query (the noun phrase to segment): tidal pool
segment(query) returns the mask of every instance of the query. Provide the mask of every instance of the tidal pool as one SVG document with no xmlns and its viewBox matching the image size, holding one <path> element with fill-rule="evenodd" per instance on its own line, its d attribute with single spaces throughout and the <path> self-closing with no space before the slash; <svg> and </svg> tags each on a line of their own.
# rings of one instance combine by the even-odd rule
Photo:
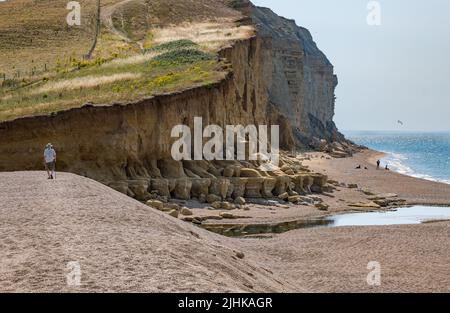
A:
<svg viewBox="0 0 450 313">
<path fill-rule="evenodd" d="M 306 219 L 275 223 L 264 223 L 248 224 L 244 223 L 230 224 L 205 224 L 201 226 L 210 231 L 229 237 L 243 237 L 254 238 L 263 234 L 273 234 L 282 233 L 296 229 L 317 228 L 342 227 L 347 226 L 377 226 L 400 225 L 412 225 L 427 222 L 446 220 L 450 220 L 450 207 L 413 206 L 387 211 L 350 213 L 330 216 L 322 218 Z"/>
<path fill-rule="evenodd" d="M 328 220 L 327 227 L 358 226 L 372 226 L 395 225 L 422 224 L 421 223 L 426 222 L 444 220 L 450 220 L 450 207 L 413 206 L 413 207 L 398 208 L 398 209 L 391 211 L 370 212 L 352 213 L 331 216 L 325 219 Z"/>
</svg>

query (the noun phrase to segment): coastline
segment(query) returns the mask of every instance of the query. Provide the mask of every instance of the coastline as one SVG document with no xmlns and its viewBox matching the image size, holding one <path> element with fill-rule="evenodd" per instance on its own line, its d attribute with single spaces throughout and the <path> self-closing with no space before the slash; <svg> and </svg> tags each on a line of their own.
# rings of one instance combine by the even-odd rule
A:
<svg viewBox="0 0 450 313">
<path fill-rule="evenodd" d="M 334 179 L 345 182 L 358 184 L 359 188 L 367 188 L 377 194 L 388 193 L 394 193 L 398 194 L 400 198 L 407 200 L 408 204 L 415 205 L 450 206 L 450 185 L 443 183 L 410 176 L 393 171 L 387 171 L 383 169 L 376 170 L 376 160 L 377 160 L 387 155 L 385 153 L 369 149 L 356 154 L 352 157 L 341 159 L 334 159 L 330 160 L 322 158 L 323 153 L 311 153 L 311 160 L 304 163 L 312 169 L 329 175 L 329 179 Z M 354 169 L 359 165 L 364 169 L 358 170 Z M 364 170 L 365 166 L 369 170 Z"/>
<path fill-rule="evenodd" d="M 208 292 L 213 291 L 280 292 L 450 292 L 450 221 L 437 221 L 415 225 L 327 227 L 292 229 L 283 233 L 263 237 L 231 238 L 218 235 L 168 216 L 96 182 L 71 174 L 61 173 L 56 191 L 51 181 L 42 182 L 43 172 L 0 173 L 3 178 L 0 184 L 5 204 L 1 210 L 9 222 L 0 227 L 6 257 L 0 261 L 0 291 L 69 291 L 73 292 L 112 291 L 175 291 Z M 355 211 L 373 211 L 373 208 L 358 208 L 347 206 L 353 201 L 364 201 L 368 197 L 359 189 L 371 187 L 374 192 L 396 192 L 410 204 L 419 199 L 422 204 L 450 204 L 450 186 L 376 169 L 373 162 L 381 153 L 369 150 L 344 159 L 333 159 L 322 153 L 310 153 L 304 163 L 312 169 L 327 173 L 330 177 L 346 183 L 359 183 L 359 188 L 338 187 L 333 194 L 320 195 L 329 208 L 325 213 L 312 206 L 294 206 L 273 207 L 251 204 L 249 211 L 240 210 L 233 213 L 251 217 L 227 221 L 231 223 L 262 223 L 312 218 Z M 68 260 L 82 260 L 84 277 L 89 280 L 81 288 L 70 289 L 62 278 L 61 266 Z M 372 286 L 367 283 L 368 262 L 379 262 L 382 272 L 381 286 Z M 169 263 L 168 271 L 156 277 L 141 268 L 159 268 Z M 216 213 L 214 211 L 193 209 L 195 215 Z M 367 166 L 368 170 L 355 170 L 355 163 Z M 190 277 L 193 288 L 185 286 L 185 277 Z M 18 187 L 25 181 L 31 188 L 24 190 Z M 409 189 L 421 191 L 421 196 L 414 195 Z M 49 202 L 41 202 L 42 194 L 49 198 Z M 128 267 L 129 262 L 146 266 Z M 236 251 L 242 252 L 243 260 L 236 256 Z M 222 277 L 220 285 L 215 278 L 217 274 Z M 131 258 L 126 254 L 131 248 L 133 252 Z M 133 286 L 124 282 L 134 280 Z M 160 250 L 161 240 L 166 242 Z M 210 277 L 204 273 L 216 273 Z M 30 217 L 30 204 L 33 212 Z M 186 266 L 179 267 L 180 262 Z"/>
<path fill-rule="evenodd" d="M 370 203 L 370 195 L 397 194 L 397 199 L 406 201 L 401 206 L 412 206 L 416 205 L 431 206 L 450 206 L 450 185 L 404 175 L 393 171 L 387 171 L 383 169 L 376 170 L 376 161 L 386 154 L 372 150 L 366 150 L 351 157 L 343 158 L 330 158 L 327 153 L 313 152 L 305 154 L 303 164 L 307 166 L 314 171 L 327 175 L 329 180 L 345 185 L 345 187 L 336 187 L 332 193 L 318 194 L 329 209 L 325 211 L 318 210 L 314 205 L 298 205 L 286 203 L 280 206 L 257 203 L 249 203 L 247 211 L 238 210 L 230 211 L 239 218 L 217 220 L 211 217 L 218 216 L 220 212 L 205 210 L 198 202 L 190 201 L 184 204 L 192 210 L 195 216 L 202 218 L 209 218 L 202 224 L 212 229 L 225 229 L 233 225 L 244 228 L 269 226 L 273 228 L 285 228 L 294 227 L 295 223 L 303 224 L 332 215 L 356 212 L 363 212 L 388 209 L 400 206 L 381 207 L 377 208 L 372 206 L 360 207 L 353 205 L 357 203 Z M 363 166 L 361 170 L 354 169 L 359 165 Z M 349 188 L 353 183 L 358 188 Z"/>
<path fill-rule="evenodd" d="M 373 293 L 396 292 L 450 292 L 450 221 L 446 220 L 413 225 L 369 226 L 358 227 L 352 226 L 331 228 L 327 227 L 296 229 L 263 240 L 253 239 L 240 240 L 240 244 L 253 251 L 265 266 L 272 269 L 277 275 L 291 282 L 295 289 L 313 292 L 368 292 Z M 367 150 L 345 159 L 329 159 L 322 153 L 310 153 L 310 160 L 304 163 L 314 170 L 327 173 L 330 179 L 359 184 L 359 188 L 367 188 L 380 193 L 396 193 L 411 205 L 450 205 L 450 185 L 417 178 L 390 171 L 376 170 L 376 160 L 385 154 L 372 150 Z M 361 201 L 367 196 L 355 189 L 340 188 L 334 192 L 334 198 L 327 198 L 326 202 L 331 206 L 325 215 L 347 213 L 351 211 L 378 210 L 373 208 L 361 209 L 352 208 L 345 205 L 349 201 Z M 369 261 L 379 263 L 381 270 L 381 284 L 373 287 L 367 283 Z M 354 169 L 359 164 L 369 167 L 367 171 Z M 345 204 L 338 199 L 346 199 Z"/>
</svg>

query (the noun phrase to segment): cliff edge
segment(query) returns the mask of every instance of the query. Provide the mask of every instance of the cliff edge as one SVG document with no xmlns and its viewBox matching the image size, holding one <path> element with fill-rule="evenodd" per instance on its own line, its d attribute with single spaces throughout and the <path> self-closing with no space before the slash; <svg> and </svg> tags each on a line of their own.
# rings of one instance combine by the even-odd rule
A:
<svg viewBox="0 0 450 313">
<path fill-rule="evenodd" d="M 169 136 L 174 125 L 185 124 L 193 128 L 194 117 L 202 117 L 204 124 L 217 124 L 223 128 L 227 125 L 280 125 L 282 149 L 288 150 L 313 148 L 327 151 L 338 157 L 349 155 L 356 149 L 338 132 L 333 122 L 334 108 L 334 92 L 337 82 L 332 65 L 317 47 L 308 31 L 266 9 L 253 6 L 249 1 L 196 1 L 197 10 L 217 8 L 216 15 L 208 17 L 200 15 L 187 18 L 175 25 L 167 24 L 168 13 L 162 2 L 156 8 L 152 7 L 152 18 L 161 16 L 158 23 L 137 23 L 134 15 L 143 13 L 142 7 L 150 9 L 149 3 L 141 0 L 118 2 L 108 14 L 113 22 L 118 18 L 122 19 L 115 29 L 125 35 L 135 45 L 120 57 L 101 57 L 89 63 L 78 62 L 75 68 L 63 74 L 55 74 L 54 82 L 47 82 L 47 77 L 30 85 L 18 87 L 1 99 L 7 102 L 19 101 L 11 110 L 27 101 L 39 101 L 40 105 L 31 105 L 26 109 L 49 108 L 53 105 L 66 105 L 66 109 L 19 117 L 0 123 L 0 171 L 36 170 L 42 168 L 42 150 L 47 142 L 52 142 L 58 150 L 58 169 L 90 177 L 141 200 L 147 200 L 153 191 L 162 196 L 179 198 L 202 197 L 210 193 L 225 198 L 245 196 L 258 197 L 273 197 L 295 189 L 301 193 L 321 190 L 326 184 L 326 177 L 306 171 L 297 161 L 282 157 L 279 171 L 271 173 L 257 173 L 258 162 L 176 162 L 171 157 L 171 147 L 175 139 Z M 179 16 L 194 12 L 177 0 L 177 5 L 170 8 L 170 14 Z M 94 98 L 108 93 L 108 102 L 77 103 L 85 96 Z M 152 47 L 132 56 L 133 49 L 140 49 L 147 44 L 152 39 Z M 118 38 L 108 44 L 130 44 Z M 113 36 L 107 26 L 102 33 L 108 33 L 107 39 Z M 150 40 L 145 36 L 147 30 L 152 32 Z M 137 99 L 124 101 L 135 94 Z M 99 81 L 106 82 L 104 86 L 97 86 Z M 134 24 L 127 25 L 127 16 Z M 226 17 L 217 14 L 226 11 Z M 74 82 L 80 88 L 72 89 Z"/>
</svg>

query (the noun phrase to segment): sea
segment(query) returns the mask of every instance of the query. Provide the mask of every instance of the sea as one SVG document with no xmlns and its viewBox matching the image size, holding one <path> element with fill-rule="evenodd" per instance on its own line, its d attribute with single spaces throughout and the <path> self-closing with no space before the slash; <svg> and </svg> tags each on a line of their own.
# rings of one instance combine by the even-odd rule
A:
<svg viewBox="0 0 450 313">
<path fill-rule="evenodd" d="M 383 168 L 387 164 L 391 170 L 407 175 L 429 180 L 450 184 L 450 132 L 413 132 L 357 131 L 344 131 L 347 138 L 358 144 L 366 146 L 372 149 L 386 153 L 386 157 L 381 160 Z"/>
</svg>

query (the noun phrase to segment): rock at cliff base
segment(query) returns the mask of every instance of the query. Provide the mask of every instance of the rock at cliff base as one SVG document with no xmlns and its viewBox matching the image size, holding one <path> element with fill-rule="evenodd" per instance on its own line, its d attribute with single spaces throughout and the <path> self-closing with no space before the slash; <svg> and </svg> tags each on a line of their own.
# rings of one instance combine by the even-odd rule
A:
<svg viewBox="0 0 450 313">
<path fill-rule="evenodd" d="M 379 208 L 382 207 L 374 202 L 366 202 L 368 203 L 362 202 L 356 202 L 354 203 L 350 203 L 349 205 L 350 207 L 367 208 Z"/>
<path fill-rule="evenodd" d="M 164 203 L 158 200 L 150 200 L 146 202 L 147 205 L 158 210 L 163 210 L 164 206 Z"/>
<path fill-rule="evenodd" d="M 288 198 L 288 202 L 294 203 L 298 203 L 301 199 L 301 197 L 297 195 L 293 195 L 295 196 L 289 196 Z"/>
<path fill-rule="evenodd" d="M 178 218 L 179 214 L 179 211 L 175 210 L 171 210 L 168 214 L 170 216 L 175 217 L 173 218 Z"/>
<path fill-rule="evenodd" d="M 221 197 L 214 194 L 210 194 L 206 196 L 206 201 L 211 204 L 216 203 L 214 202 L 219 202 L 223 199 Z"/>
<path fill-rule="evenodd" d="M 227 212 L 222 212 L 219 214 L 222 218 L 227 219 L 233 219 L 237 218 L 231 213 Z"/>
<path fill-rule="evenodd" d="M 283 200 L 287 200 L 289 198 L 289 194 L 286 192 L 283 193 L 278 196 L 279 199 Z"/>
<path fill-rule="evenodd" d="M 319 203 L 315 204 L 315 207 L 322 211 L 327 211 L 329 209 L 329 205 L 322 203 Z"/>
<path fill-rule="evenodd" d="M 244 205 L 246 204 L 246 200 L 242 197 L 237 197 L 234 202 L 236 203 L 234 204 L 240 205 Z"/>
<path fill-rule="evenodd" d="M 221 204 L 221 208 L 225 210 L 233 210 L 235 209 L 235 205 L 228 202 L 222 202 Z"/>
<path fill-rule="evenodd" d="M 193 214 L 193 212 L 189 209 L 185 207 L 183 207 L 182 209 L 181 207 L 180 213 L 185 216 L 192 216 Z"/>
</svg>

